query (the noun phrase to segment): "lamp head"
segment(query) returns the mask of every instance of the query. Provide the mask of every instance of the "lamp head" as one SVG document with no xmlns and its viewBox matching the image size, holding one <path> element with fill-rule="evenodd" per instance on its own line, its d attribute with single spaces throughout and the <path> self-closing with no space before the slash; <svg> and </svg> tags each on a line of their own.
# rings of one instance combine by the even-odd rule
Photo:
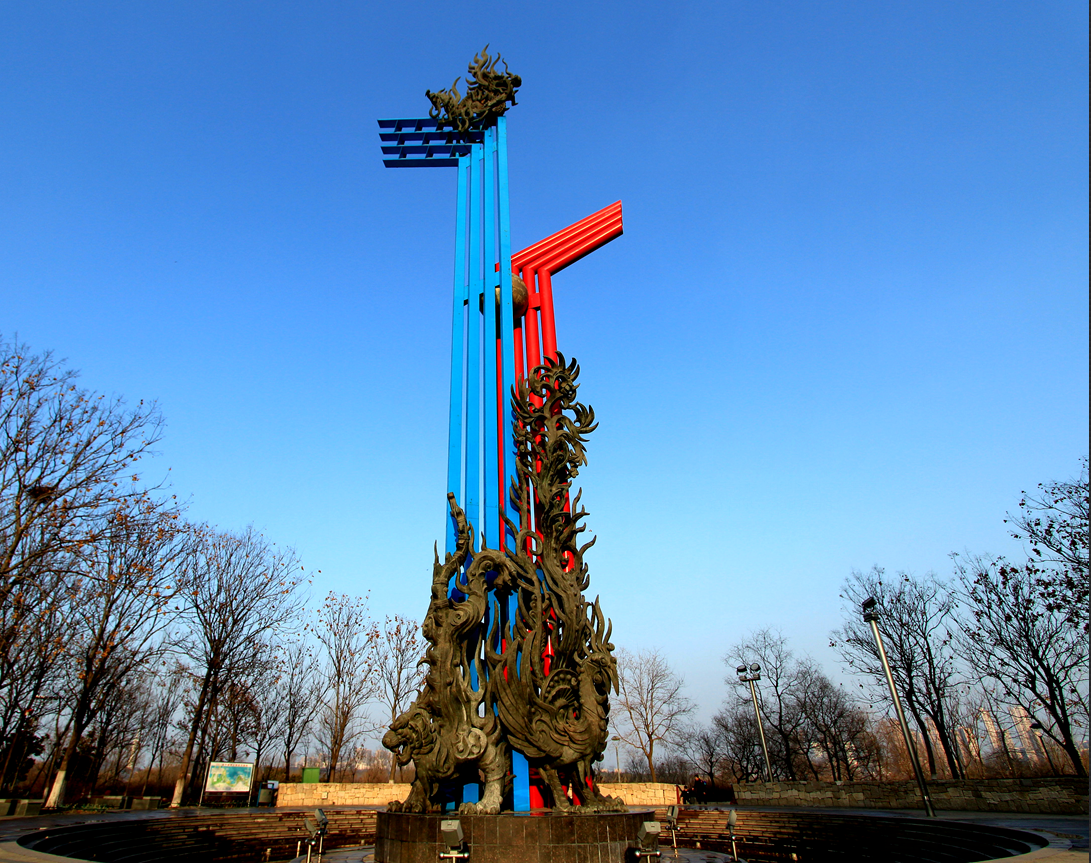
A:
<svg viewBox="0 0 1091 863">
<path fill-rule="evenodd" d="M 441 821 L 440 828 L 441 838 L 450 851 L 460 848 L 463 841 L 464 835 L 459 819 L 446 819 Z"/>
<path fill-rule="evenodd" d="M 661 826 L 658 821 L 643 821 L 637 835 L 639 844 L 642 849 L 653 849 L 657 847 Z"/>
</svg>

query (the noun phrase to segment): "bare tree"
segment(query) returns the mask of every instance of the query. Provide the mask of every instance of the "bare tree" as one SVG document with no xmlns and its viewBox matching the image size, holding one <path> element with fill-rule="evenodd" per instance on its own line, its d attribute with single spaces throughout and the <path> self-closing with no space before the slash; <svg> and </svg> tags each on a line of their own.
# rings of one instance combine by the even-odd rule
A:
<svg viewBox="0 0 1091 863">
<path fill-rule="evenodd" d="M 293 755 L 306 737 L 310 734 L 312 723 L 319 705 L 318 669 L 310 648 L 305 642 L 291 642 L 280 656 L 278 664 L 279 675 L 273 688 L 279 707 L 278 741 L 284 756 L 284 781 L 290 781 Z"/>
<path fill-rule="evenodd" d="M 153 699 L 145 725 L 145 732 L 147 737 L 148 762 L 141 792 L 141 797 L 146 793 L 153 764 L 158 764 L 157 783 L 162 781 L 163 758 L 170 736 L 172 722 L 180 705 L 185 674 L 185 667 L 178 662 L 161 674 L 158 682 L 154 689 Z"/>
<path fill-rule="evenodd" d="M 246 706 L 247 721 L 245 742 L 253 757 L 255 784 L 253 791 L 257 792 L 257 781 L 263 778 L 261 770 L 263 756 L 267 756 L 278 743 L 283 722 L 277 684 L 282 673 L 282 668 L 279 661 L 274 664 L 258 666 L 255 674 L 248 677 L 243 681 L 247 695 Z"/>
<path fill-rule="evenodd" d="M 1072 625 L 1068 610 L 1056 606 L 1038 587 L 1036 568 L 1010 565 L 1001 558 L 955 558 L 965 600 L 973 617 L 964 630 L 963 651 L 977 673 L 994 682 L 1008 704 L 1021 706 L 1031 716 L 1039 716 L 1045 734 L 1064 750 L 1077 776 L 1087 776 L 1076 734 L 1088 716 L 1088 642 L 1082 627 Z"/>
<path fill-rule="evenodd" d="M 836 685 L 817 666 L 810 666 L 804 673 L 800 707 L 805 720 L 799 742 L 806 761 L 816 779 L 828 778 L 837 781 L 853 778 L 858 770 L 866 770 L 874 760 L 878 751 L 870 726 L 870 718 L 862 706 L 846 694 L 843 688 Z M 825 766 L 816 762 L 820 754 Z"/>
<path fill-rule="evenodd" d="M 295 625 L 302 604 L 297 591 L 303 579 L 299 562 L 292 550 L 277 548 L 250 527 L 238 534 L 203 528 L 196 532 L 196 545 L 186 559 L 183 580 L 186 618 L 191 630 L 187 651 L 196 666 L 195 695 L 171 806 L 179 807 L 192 772 L 195 745 L 202 728 L 207 735 L 210 707 L 216 703 L 224 686 L 235 676 L 251 672 L 257 666 L 272 662 L 265 637 Z"/>
<path fill-rule="evenodd" d="M 1051 613 L 1061 612 L 1069 623 L 1087 633 L 1089 604 L 1089 495 L 1088 460 L 1086 456 L 1081 459 L 1081 470 L 1078 479 L 1040 484 L 1036 495 L 1022 492 L 1019 514 L 1005 519 L 1014 526 L 1012 537 L 1026 543 L 1029 553 L 1027 562 L 1023 568 L 1040 594 L 1045 610 Z"/>
<path fill-rule="evenodd" d="M 806 682 L 813 666 L 807 661 L 798 659 L 790 649 L 787 640 L 781 633 L 768 629 L 762 629 L 751 634 L 733 647 L 723 659 L 732 671 L 739 665 L 748 665 L 757 660 L 761 667 L 762 678 L 757 690 L 760 713 L 772 732 L 767 738 L 770 760 L 775 771 L 792 780 L 799 778 L 797 768 L 804 759 L 798 739 L 806 718 L 801 704 Z M 741 687 L 736 690 L 736 698 L 745 703 L 750 701 L 750 689 Z M 726 682 L 730 685 L 738 684 L 735 675 L 729 673 Z"/>
<path fill-rule="evenodd" d="M 159 637 L 172 620 L 171 604 L 178 591 L 178 563 L 185 546 L 185 534 L 179 529 L 177 512 L 144 497 L 112 512 L 96 543 L 81 552 L 82 577 L 72 582 L 69 592 L 68 624 L 70 629 L 66 650 L 70 683 L 72 723 L 70 735 L 46 803 L 47 807 L 59 807 L 64 801 L 66 778 L 86 729 L 110 699 L 112 689 L 120 687 L 128 677 L 155 659 L 164 647 Z"/>
<path fill-rule="evenodd" d="M 40 715 L 40 702 L 56 688 L 52 679 L 59 672 L 63 643 L 58 637 L 66 581 L 76 576 L 84 556 L 110 526 L 109 513 L 146 493 L 140 489 L 137 467 L 159 438 L 162 422 L 155 405 L 142 403 L 129 409 L 121 398 L 107 398 L 77 386 L 78 373 L 48 353 L 33 354 L 27 346 L 0 339 L 0 741 L 3 782 L 11 782 L 13 760 L 32 734 L 28 723 Z"/>
<path fill-rule="evenodd" d="M 330 592 L 319 612 L 315 634 L 324 651 L 323 687 L 326 695 L 318 714 L 319 741 L 328 755 L 328 781 L 333 781 L 343 756 L 349 752 L 356 738 L 364 730 L 360 725 L 363 707 L 379 693 L 379 676 L 377 670 L 377 638 L 368 614 L 367 599 Z"/>
<path fill-rule="evenodd" d="M 737 781 L 759 781 L 764 777 L 765 771 L 764 758 L 752 708 L 742 700 L 732 700 L 718 712 L 713 721 L 722 734 L 725 750 L 723 762 Z"/>
<path fill-rule="evenodd" d="M 0 609 L 0 632 L 7 633 L 7 650 L 0 655 L 0 677 L 7 682 L 0 690 L 0 792 L 9 792 L 15 785 L 30 747 L 37 745 L 36 730 L 40 721 L 55 712 L 68 634 L 66 615 L 65 580 L 61 575 L 47 569 L 34 581 L 23 585 L 8 608 Z"/>
<path fill-rule="evenodd" d="M 714 785 L 721 766 L 728 754 L 728 744 L 724 730 L 719 724 L 714 721 L 708 725 L 690 723 L 684 724 L 676 737 L 676 745 L 678 750 L 692 767 L 694 772 L 706 776 L 710 786 Z"/>
<path fill-rule="evenodd" d="M 141 726 L 145 715 L 148 711 L 152 697 L 147 670 L 138 666 L 133 672 L 102 691 L 100 703 L 92 726 L 84 735 L 90 746 L 91 757 L 87 773 L 87 790 L 92 795 L 100 785 L 124 791 L 139 755 Z"/>
<path fill-rule="evenodd" d="M 420 687 L 424 676 L 424 669 L 421 663 L 427 644 L 420 633 L 420 625 L 410 619 L 397 616 L 387 616 L 383 625 L 375 624 L 373 636 L 377 647 L 377 670 L 382 697 L 388 709 L 391 723 L 407 709 Z M 390 781 L 394 781 L 398 759 L 391 758 Z"/>
<path fill-rule="evenodd" d="M 657 649 L 643 650 L 635 655 L 623 649 L 617 652 L 619 686 L 618 735 L 624 743 L 639 751 L 647 761 L 651 782 L 656 782 L 655 750 L 657 745 L 669 747 L 681 731 L 685 720 L 695 710 L 692 702 L 682 694 L 684 680 L 673 671 L 667 661 Z"/>
<path fill-rule="evenodd" d="M 121 398 L 110 399 L 76 386 L 77 374 L 47 352 L 34 356 L 26 346 L 0 340 L 0 608 L 5 626 L 0 632 L 0 656 L 8 654 L 13 627 L 19 624 L 13 603 L 23 587 L 63 561 L 74 564 L 109 524 L 108 514 L 125 500 L 146 494 L 137 486 L 136 466 L 158 441 L 163 423 L 155 406 L 141 402 L 135 409 L 127 408 Z M 0 689 L 7 685 L 7 679 L 0 676 Z"/>
<path fill-rule="evenodd" d="M 870 625 L 863 622 L 860 615 L 861 602 L 871 595 L 877 600 L 880 617 L 878 623 L 900 699 L 920 731 L 931 775 L 937 775 L 937 761 L 930 731 L 934 728 L 952 778 L 963 778 L 952 734 L 951 713 L 959 682 L 959 671 L 953 647 L 954 634 L 960 625 L 955 612 L 955 599 L 946 584 L 930 573 L 921 578 L 900 571 L 893 579 L 886 579 L 883 568 L 874 567 L 869 573 L 854 572 L 846 582 L 842 592 L 844 624 L 841 630 L 831 635 L 831 642 L 851 669 L 868 679 L 878 700 L 888 704 L 889 694 Z"/>
</svg>

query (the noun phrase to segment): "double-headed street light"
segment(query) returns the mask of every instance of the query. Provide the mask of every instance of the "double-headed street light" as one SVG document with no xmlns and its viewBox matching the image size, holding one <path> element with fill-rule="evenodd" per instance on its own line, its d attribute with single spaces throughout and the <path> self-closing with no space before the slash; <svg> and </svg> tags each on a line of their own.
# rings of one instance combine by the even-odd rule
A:
<svg viewBox="0 0 1091 863">
<path fill-rule="evenodd" d="M 737 667 L 740 683 L 749 683 L 755 712 L 756 721 L 767 771 L 768 781 L 772 781 L 771 765 L 759 709 L 756 693 L 755 682 L 761 679 L 759 664 L 754 663 L 749 666 L 741 665 Z"/>
<path fill-rule="evenodd" d="M 935 817 L 935 814 L 916 750 L 911 738 L 908 726 L 896 689 L 878 626 L 879 615 L 877 609 L 877 600 L 873 597 L 868 597 L 862 604 L 861 608 L 864 621 L 870 623 L 880 659 L 892 698 L 924 805 L 927 817 Z"/>
</svg>

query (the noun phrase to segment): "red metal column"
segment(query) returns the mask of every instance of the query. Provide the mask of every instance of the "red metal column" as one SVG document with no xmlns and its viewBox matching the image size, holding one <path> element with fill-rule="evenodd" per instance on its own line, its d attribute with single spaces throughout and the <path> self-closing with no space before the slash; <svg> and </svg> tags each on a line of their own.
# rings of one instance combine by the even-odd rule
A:
<svg viewBox="0 0 1091 863">
<path fill-rule="evenodd" d="M 551 276 L 623 233 L 621 201 L 619 201 L 513 255 L 511 259 L 513 272 L 519 272 L 528 289 L 528 305 L 523 322 L 516 322 L 514 343 L 516 378 L 517 383 L 546 357 L 556 361 L 557 347 Z M 534 768 L 530 768 L 530 809 L 545 808 L 547 799 L 545 785 Z M 503 408 L 509 395 L 498 388 L 497 397 L 501 405 L 500 416 L 508 414 Z M 531 501 L 530 512 L 536 527 L 539 514 L 537 501 Z M 552 645 L 547 640 L 545 669 L 548 675 Z M 499 368 L 502 357 L 500 343 L 497 339 L 497 364 Z M 498 456 L 501 466 L 506 460 L 502 451 Z M 503 441 L 503 429 L 499 429 L 498 440 Z M 539 316 L 541 323 L 541 336 L 539 340 Z M 500 488 L 501 496 L 507 490 Z"/>
</svg>

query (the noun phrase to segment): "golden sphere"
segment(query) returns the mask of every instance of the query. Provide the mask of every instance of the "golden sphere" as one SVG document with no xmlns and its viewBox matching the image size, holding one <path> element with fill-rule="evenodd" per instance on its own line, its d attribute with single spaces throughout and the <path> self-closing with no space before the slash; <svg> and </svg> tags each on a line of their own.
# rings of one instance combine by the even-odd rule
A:
<svg viewBox="0 0 1091 863">
<path fill-rule="evenodd" d="M 529 293 L 526 284 L 518 275 L 512 272 L 512 286 L 513 318 L 518 319 L 524 316 L 529 306 Z M 498 308 L 501 302 L 501 290 L 498 285 L 495 290 L 495 300 Z M 482 296 L 479 302 L 479 308 L 483 313 L 484 305 L 484 297 Z"/>
</svg>

